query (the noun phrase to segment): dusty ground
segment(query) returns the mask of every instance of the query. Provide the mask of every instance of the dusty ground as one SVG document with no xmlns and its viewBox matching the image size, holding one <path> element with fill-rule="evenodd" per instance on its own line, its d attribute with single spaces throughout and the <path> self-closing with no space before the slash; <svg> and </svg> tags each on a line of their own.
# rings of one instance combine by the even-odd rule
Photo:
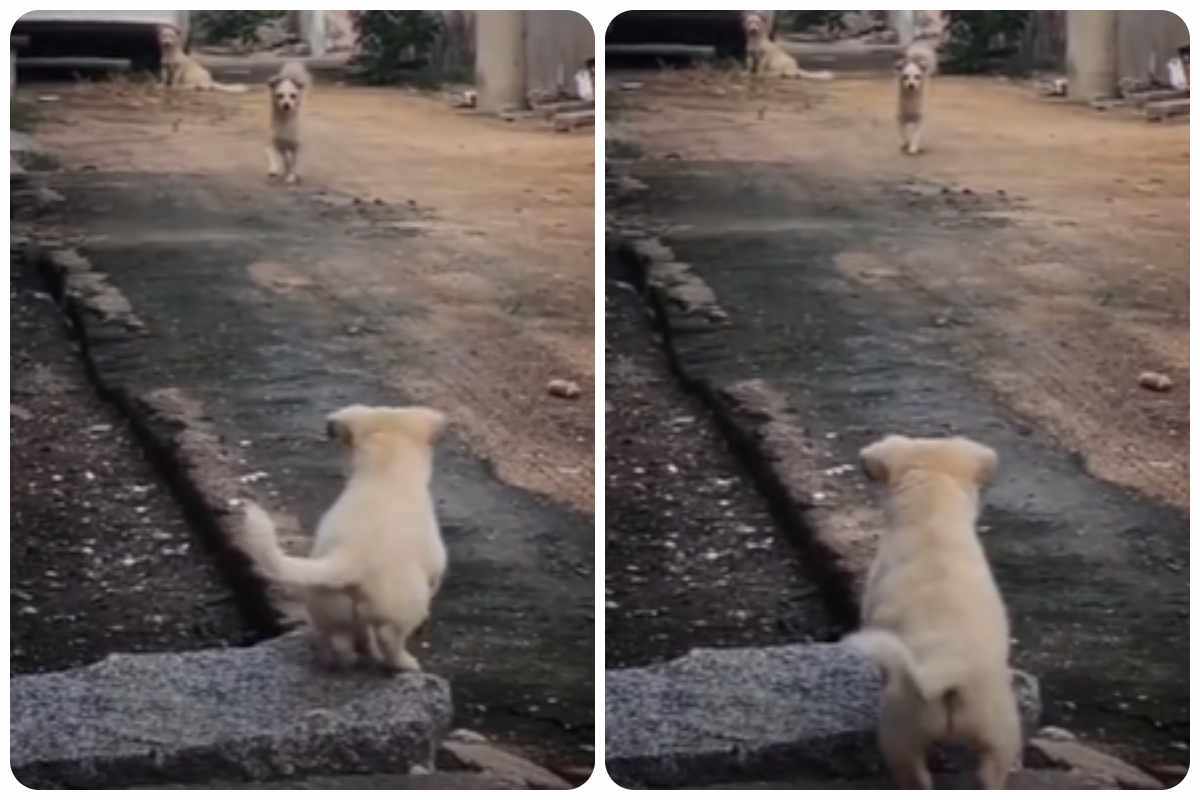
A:
<svg viewBox="0 0 1200 800">
<path fill-rule="evenodd" d="M 932 316 L 948 305 L 965 305 L 971 309 L 972 334 L 962 345 L 995 390 L 1018 411 L 1045 425 L 1069 448 L 1082 453 L 1092 473 L 1184 508 L 1188 502 L 1189 380 L 1188 341 L 1188 125 L 1151 124 L 1122 111 L 1099 112 L 1037 97 L 1027 85 L 996 79 L 938 78 L 933 88 L 924 156 L 901 158 L 894 123 L 894 86 L 884 77 L 848 74 L 829 84 L 805 82 L 749 86 L 712 70 L 617 73 L 609 82 L 643 81 L 640 91 L 610 91 L 608 137 L 620 139 L 634 132 L 648 159 L 675 158 L 727 166 L 743 162 L 778 162 L 812 174 L 811 192 L 836 194 L 841 185 L 865 182 L 883 187 L 908 182 L 899 200 L 935 218 L 947 211 L 949 233 L 956 206 L 966 205 L 994 216 L 998 224 L 982 249 L 977 239 L 948 235 L 844 255 L 844 269 L 863 284 L 906 286 L 926 294 Z M 1162 395 L 1138 387 L 1137 378 L 1144 369 L 1165 372 L 1176 387 Z"/>
<path fill-rule="evenodd" d="M 96 661 L 111 653 L 150 650 L 180 650 L 248 643 L 253 637 L 240 616 L 232 595 L 208 559 L 196 557 L 204 545 L 193 535 L 159 476 L 151 468 L 121 415 L 97 395 L 88 380 L 74 340 L 42 280 L 18 253 L 10 262 L 10 427 L 10 601 L 11 665 L 14 673 L 67 669 Z"/>
<path fill-rule="evenodd" d="M 642 300 L 629 285 L 615 280 L 610 264 L 606 294 L 606 585 L 605 646 L 607 668 L 638 666 L 681 656 L 694 647 L 754 646 L 836 638 L 842 631 L 830 615 L 817 584 L 808 577 L 803 559 L 777 524 L 702 403 L 679 386 L 655 337 Z"/>
<path fill-rule="evenodd" d="M 382 214 L 394 228 L 420 229 L 426 245 L 414 252 L 382 243 L 370 260 L 328 260 L 316 274 L 296 275 L 284 263 L 256 265 L 253 277 L 278 291 L 319 293 L 334 302 L 367 296 L 419 298 L 428 312 L 414 325 L 411 315 L 379 322 L 424 352 L 420 365 L 388 376 L 404 392 L 448 410 L 479 454 L 493 461 L 505 481 L 563 500 L 590 513 L 594 487 L 593 432 L 593 330 L 594 148 L 590 131 L 559 135 L 534 122 L 513 123 L 450 109 L 440 98 L 391 89 L 350 88 L 319 84 L 310 97 L 305 119 L 304 184 L 276 191 L 321 196 L 325 191 L 354 196 L 368 227 Z M 252 192 L 266 187 L 267 100 L 265 90 L 244 95 L 166 95 L 138 84 L 81 84 L 52 87 L 58 102 L 39 104 L 38 140 L 63 155 L 65 169 L 212 175 Z M 553 377 L 575 380 L 582 389 L 581 400 L 548 399 L 544 387 Z M 22 100 L 49 93 L 42 87 L 18 89 Z"/>
</svg>

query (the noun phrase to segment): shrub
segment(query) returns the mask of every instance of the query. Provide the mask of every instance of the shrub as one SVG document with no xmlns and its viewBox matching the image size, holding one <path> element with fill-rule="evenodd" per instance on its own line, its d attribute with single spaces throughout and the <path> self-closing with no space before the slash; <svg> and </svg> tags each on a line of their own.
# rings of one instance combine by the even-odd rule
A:
<svg viewBox="0 0 1200 800">
<path fill-rule="evenodd" d="M 411 11 L 364 11 L 355 13 L 354 22 L 358 35 L 359 51 L 355 58 L 355 64 L 362 79 L 371 84 L 386 84 L 401 81 L 434 82 L 433 54 L 444 30 L 441 12 Z"/>
<path fill-rule="evenodd" d="M 196 11 L 191 14 L 193 39 L 208 44 L 227 44 L 234 43 L 246 46 L 257 43 L 259 26 L 285 16 L 288 11 Z"/>
<path fill-rule="evenodd" d="M 944 46 L 943 64 L 948 71 L 963 72 L 979 72 L 1015 55 L 1020 48 L 1022 37 L 1031 19 L 1031 11 L 947 11 L 949 26 L 947 41 Z"/>
</svg>

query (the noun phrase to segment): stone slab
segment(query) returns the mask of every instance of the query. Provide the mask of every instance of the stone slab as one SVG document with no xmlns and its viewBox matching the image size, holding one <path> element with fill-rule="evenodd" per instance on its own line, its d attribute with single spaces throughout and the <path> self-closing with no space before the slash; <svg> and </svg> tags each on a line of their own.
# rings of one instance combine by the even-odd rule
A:
<svg viewBox="0 0 1200 800">
<path fill-rule="evenodd" d="M 61 672 L 18 676 L 10 680 L 10 761 L 15 776 L 26 786 L 78 788 L 241 780 L 261 781 L 315 774 L 379 772 L 407 773 L 414 766 L 432 769 L 436 747 L 451 722 L 451 693 L 444 679 L 425 673 L 392 675 L 364 668 L 330 673 L 319 666 L 307 637 L 298 632 L 250 647 L 156 654 L 116 654 L 88 667 Z"/>
<path fill-rule="evenodd" d="M 802 774 L 836 777 L 857 777 L 882 773 L 883 766 L 875 741 L 881 683 L 877 668 L 858 653 L 839 644 L 810 644 L 742 649 L 697 649 L 676 660 L 643 668 L 611 670 L 606 673 L 606 762 L 612 780 L 629 788 L 699 786 L 742 780 L 762 780 Z M 1013 678 L 1026 729 L 1034 728 L 1041 711 L 1036 678 L 1017 671 Z"/>
</svg>

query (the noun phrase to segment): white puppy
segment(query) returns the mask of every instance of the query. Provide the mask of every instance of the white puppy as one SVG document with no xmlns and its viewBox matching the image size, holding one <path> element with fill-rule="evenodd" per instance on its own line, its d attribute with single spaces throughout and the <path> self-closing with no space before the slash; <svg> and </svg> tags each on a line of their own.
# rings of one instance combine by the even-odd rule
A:
<svg viewBox="0 0 1200 800">
<path fill-rule="evenodd" d="M 242 84 L 225 84 L 213 80 L 209 71 L 184 52 L 180 31 L 171 26 L 160 26 L 159 31 L 159 41 L 161 56 L 161 79 L 165 87 L 201 90 L 212 90 L 236 93 L 247 92 L 247 87 Z"/>
<path fill-rule="evenodd" d="M 1009 626 L 1006 611 L 975 530 L 981 488 L 989 482 L 997 467 L 997 455 L 990 448 L 964 438 L 918 439 L 891 435 L 861 450 L 861 458 L 868 476 L 887 485 L 889 528 L 883 535 L 867 580 L 863 604 L 863 629 L 845 639 L 880 665 L 885 673 L 878 744 L 898 784 L 905 788 L 931 788 L 932 781 L 926 761 L 928 747 L 935 742 L 957 742 L 972 746 L 980 755 L 979 777 L 984 788 L 1002 788 L 1021 750 L 1021 735 L 1009 664 Z"/>
<path fill-rule="evenodd" d="M 747 58 L 750 73 L 791 78 L 802 78 L 816 80 L 828 80 L 834 78 L 830 71 L 811 71 L 800 68 L 794 58 L 770 38 L 770 20 L 767 12 L 755 11 L 743 11 L 742 22 L 746 38 Z"/>
<path fill-rule="evenodd" d="M 302 106 L 307 90 L 311 84 L 311 79 L 305 67 L 300 62 L 288 62 L 268 82 L 271 100 L 271 144 L 267 147 L 268 173 L 272 178 L 284 173 L 287 184 L 299 181 L 298 168 L 300 145 L 300 119 Z"/>
<path fill-rule="evenodd" d="M 433 446 L 445 425 L 444 414 L 427 408 L 388 408 L 356 405 L 341 409 L 327 417 L 328 434 L 350 450 L 350 475 L 341 495 L 320 521 L 310 558 L 289 556 L 280 549 L 273 522 L 260 507 L 247 503 L 245 524 L 236 543 L 266 579 L 300 590 L 325 660 L 336 667 L 350 663 L 358 656 L 376 657 L 393 670 L 420 670 L 419 662 L 407 651 L 407 639 L 428 618 L 431 602 L 439 588 L 448 562 L 429 489 L 432 473 Z"/>
<path fill-rule="evenodd" d="M 900 128 L 902 151 L 913 156 L 920 152 L 920 140 L 924 125 L 926 98 L 932 76 L 936 71 L 937 59 L 936 52 L 927 44 L 920 42 L 912 44 L 896 63 L 899 87 L 898 120 Z"/>
</svg>

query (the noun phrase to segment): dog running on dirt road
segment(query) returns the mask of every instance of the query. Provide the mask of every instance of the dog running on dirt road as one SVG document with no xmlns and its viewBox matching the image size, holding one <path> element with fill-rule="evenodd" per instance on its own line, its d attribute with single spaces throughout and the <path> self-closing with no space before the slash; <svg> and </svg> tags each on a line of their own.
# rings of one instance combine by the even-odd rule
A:
<svg viewBox="0 0 1200 800">
<path fill-rule="evenodd" d="M 984 788 L 1003 788 L 1021 750 L 1021 731 L 1009 664 L 1009 624 L 1007 613 L 976 532 L 980 492 L 996 472 L 998 457 L 992 449 L 965 438 L 918 439 L 891 435 L 861 450 L 861 458 L 868 477 L 887 486 L 888 529 L 882 533 L 876 557 L 869 571 L 863 601 L 863 629 L 846 637 L 846 643 L 864 653 L 884 670 L 884 680 L 878 736 L 880 748 L 896 782 L 903 788 L 933 788 L 926 760 L 929 746 L 936 742 L 959 742 L 973 747 L 980 756 L 978 776 Z"/>
<path fill-rule="evenodd" d="M 936 51 L 928 43 L 918 42 L 907 48 L 903 56 L 895 64 L 898 78 L 898 122 L 900 127 L 902 151 L 909 155 L 917 155 L 920 151 L 920 141 L 924 126 L 926 101 L 932 76 L 936 72 L 937 62 Z"/>
<path fill-rule="evenodd" d="M 161 53 L 161 79 L 165 87 L 208 91 L 213 90 L 234 93 L 245 93 L 249 88 L 242 84 L 225 84 L 213 80 L 209 71 L 184 52 L 180 31 L 171 26 L 165 25 L 159 27 L 159 42 Z"/>
<path fill-rule="evenodd" d="M 770 39 L 769 22 L 765 14 L 760 11 L 744 11 L 742 15 L 742 23 L 745 34 L 749 72 L 758 75 L 817 80 L 829 80 L 833 78 L 833 73 L 828 71 L 811 71 L 800 68 L 794 58 L 775 42 Z"/>
<path fill-rule="evenodd" d="M 301 144 L 300 120 L 303 102 L 312 79 L 305 67 L 300 62 L 288 62 L 267 83 L 270 91 L 271 119 L 271 141 L 266 151 L 268 162 L 268 175 L 273 178 L 283 174 L 286 183 L 296 183 L 299 179 L 298 167 Z"/>
<path fill-rule="evenodd" d="M 408 639 L 428 618 L 432 601 L 440 587 L 448 561 L 430 492 L 434 445 L 447 423 L 442 412 L 420 407 L 369 407 L 355 404 L 327 416 L 327 434 L 348 451 L 351 472 L 340 496 L 321 518 L 309 558 L 286 555 L 280 547 L 274 523 L 264 510 L 252 502 L 246 503 L 244 524 L 235 543 L 265 579 L 300 592 L 323 661 L 331 668 L 349 666 L 360 658 L 377 661 L 393 671 L 419 671 L 420 664 L 407 648 Z"/>
</svg>

